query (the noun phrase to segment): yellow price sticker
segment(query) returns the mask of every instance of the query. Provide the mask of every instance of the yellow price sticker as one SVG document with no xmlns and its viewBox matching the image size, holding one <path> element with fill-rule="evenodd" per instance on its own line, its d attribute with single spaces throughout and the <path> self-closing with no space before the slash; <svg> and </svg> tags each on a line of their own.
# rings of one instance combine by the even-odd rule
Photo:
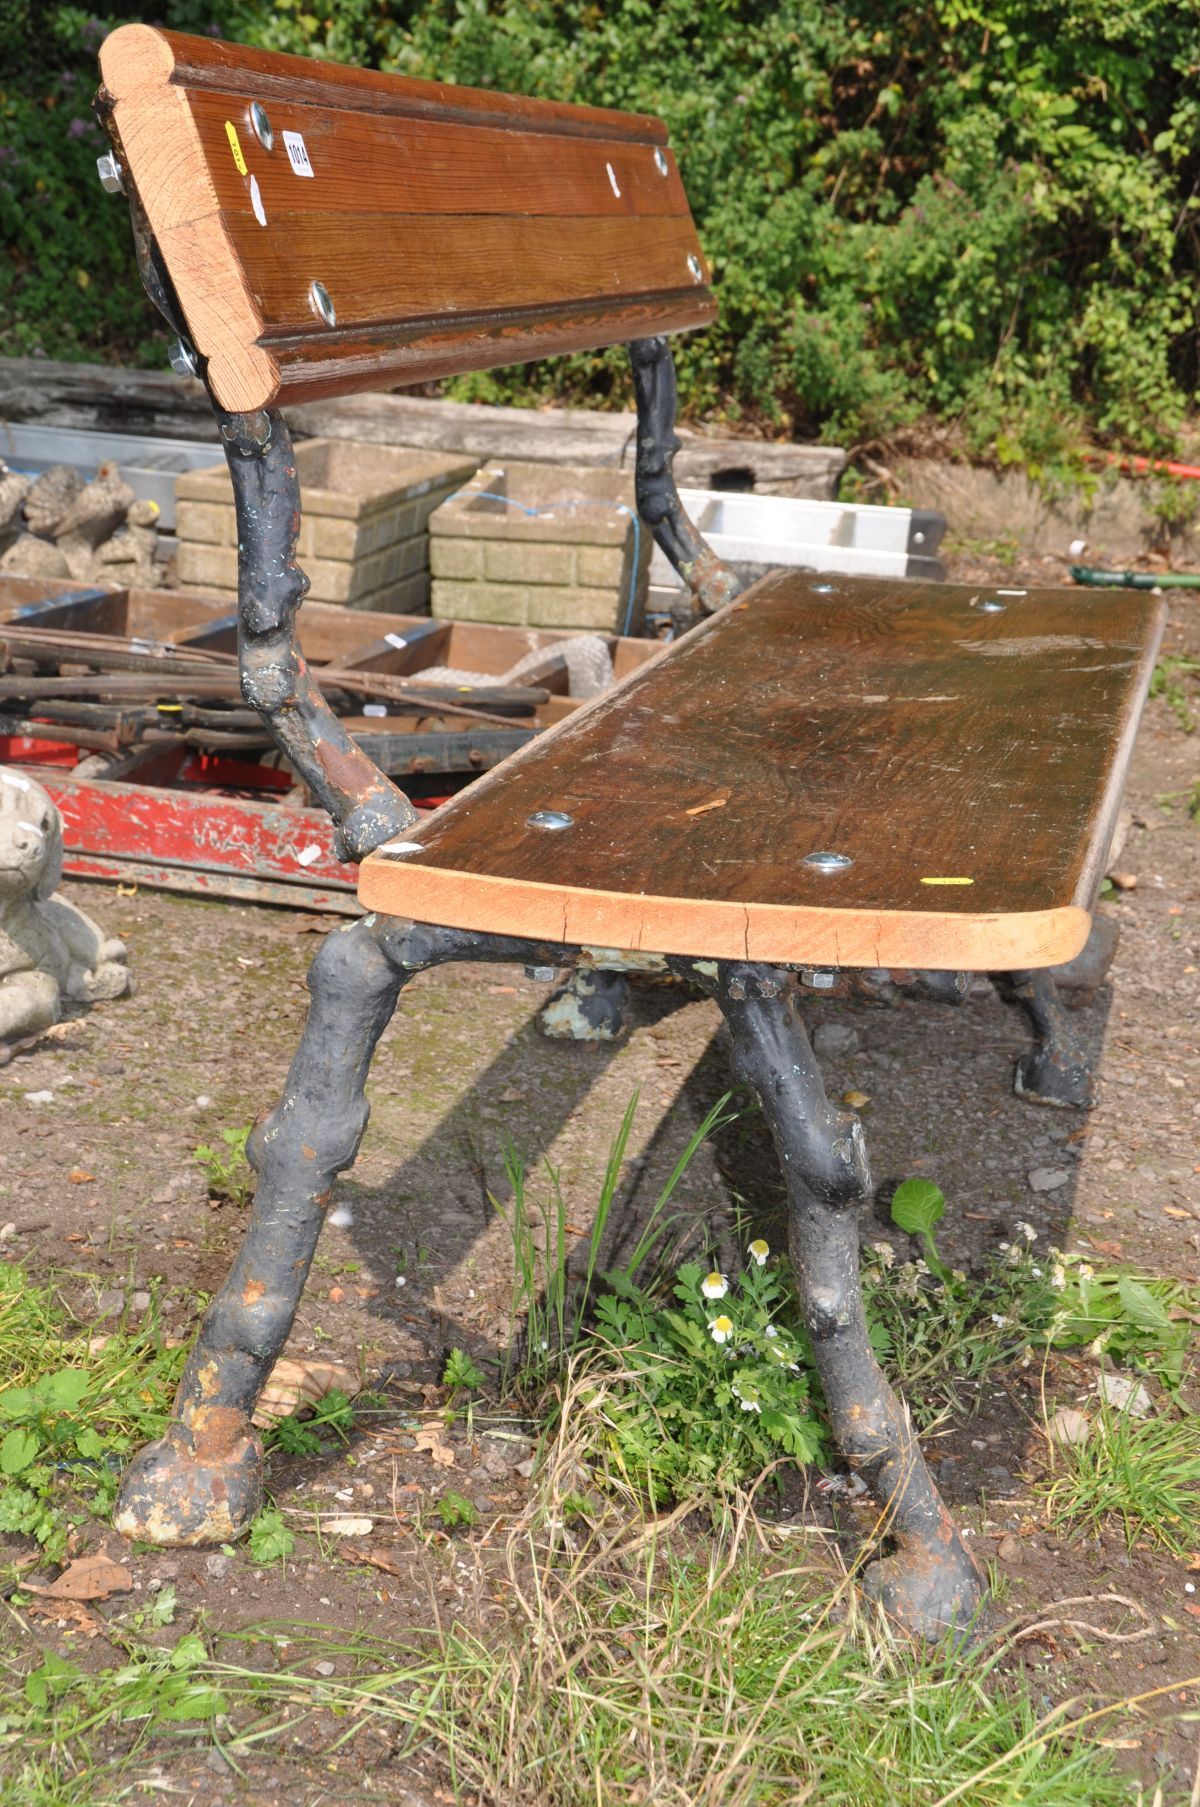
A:
<svg viewBox="0 0 1200 1807">
<path fill-rule="evenodd" d="M 233 123 L 227 119 L 224 125 L 237 171 L 244 177 L 247 173 L 247 165 L 240 144 L 237 131 Z"/>
</svg>

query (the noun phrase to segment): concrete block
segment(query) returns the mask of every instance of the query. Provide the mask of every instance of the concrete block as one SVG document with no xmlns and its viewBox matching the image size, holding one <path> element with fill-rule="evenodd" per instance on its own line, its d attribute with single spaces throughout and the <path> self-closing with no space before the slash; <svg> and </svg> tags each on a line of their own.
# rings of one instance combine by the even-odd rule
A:
<svg viewBox="0 0 1200 1807">
<path fill-rule="evenodd" d="M 180 540 L 176 559 L 176 573 L 181 585 L 208 591 L 237 592 L 237 553 L 235 547 L 222 547 Z"/>
<path fill-rule="evenodd" d="M 483 578 L 483 563 L 484 547 L 482 543 L 446 536 L 430 536 L 430 566 L 435 579 L 477 580 Z"/>
<path fill-rule="evenodd" d="M 532 586 L 529 592 L 528 625 L 538 627 L 569 628 L 613 633 L 623 631 L 628 603 L 627 597 L 618 596 L 614 589 L 558 588 L 547 586 Z M 629 632 L 637 634 L 642 626 L 642 612 L 636 605 Z"/>
<path fill-rule="evenodd" d="M 502 583 L 525 583 L 543 585 L 570 585 L 574 579 L 576 550 L 569 544 L 524 543 L 518 538 L 511 541 L 485 541 L 482 546 L 484 579 Z"/>
<path fill-rule="evenodd" d="M 232 506 L 226 508 L 216 504 L 190 501 L 176 503 L 176 533 L 182 539 L 212 545 L 235 544 L 236 527 Z"/>
<path fill-rule="evenodd" d="M 475 621 L 512 625 L 528 625 L 531 591 L 526 586 L 475 582 L 453 582 L 435 579 L 432 586 L 432 614 L 440 619 Z"/>
</svg>

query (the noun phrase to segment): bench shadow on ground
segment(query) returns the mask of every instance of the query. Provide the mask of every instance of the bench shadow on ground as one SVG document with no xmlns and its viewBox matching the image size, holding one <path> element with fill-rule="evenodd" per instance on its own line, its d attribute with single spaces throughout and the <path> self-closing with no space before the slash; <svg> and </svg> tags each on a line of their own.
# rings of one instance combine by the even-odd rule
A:
<svg viewBox="0 0 1200 1807">
<path fill-rule="evenodd" d="M 1012 1093 L 1013 1064 L 1031 1043 L 1024 1018 L 987 988 L 956 1008 L 907 1001 L 895 1010 L 824 1002 L 807 1009 L 810 1031 L 821 1022 L 853 1028 L 859 1044 L 851 1056 L 821 1062 L 830 1099 L 858 1090 L 871 1098 L 863 1113 L 874 1181 L 873 1204 L 862 1212 L 863 1239 L 889 1238 L 903 1259 L 919 1251 L 890 1222 L 890 1198 L 901 1179 L 919 1173 L 941 1185 L 949 1204 L 938 1242 L 952 1264 L 978 1268 L 1020 1218 L 1033 1222 L 1040 1236 L 1061 1243 L 1073 1213 L 1087 1112 L 1034 1106 Z M 441 1253 L 442 1273 L 470 1271 L 472 1252 L 496 1232 L 495 1199 L 510 1204 L 500 1155 L 510 1132 L 534 1178 L 568 1124 L 600 1111 L 596 1093 L 626 1041 L 663 1028 L 697 994 L 660 984 L 633 987 L 627 1037 L 584 1047 L 541 1039 L 531 1019 L 524 1034 L 498 1051 L 399 1166 L 381 1184 L 354 1184 L 354 1253 L 378 1268 L 382 1244 L 430 1245 Z M 743 1089 L 732 1098 L 736 1116 L 709 1139 L 670 1204 L 677 1217 L 665 1247 L 676 1253 L 711 1248 L 721 1265 L 740 1266 L 739 1249 L 753 1235 L 764 1235 L 775 1249 L 786 1246 L 786 1195 L 771 1140 L 755 1100 Z M 706 1044 L 623 1171 L 600 1257 L 601 1270 L 627 1263 L 679 1154 L 713 1105 L 732 1086 L 726 1037 L 714 1006 L 701 1004 L 712 1016 Z M 481 1310 L 465 1311 L 461 1288 L 426 1286 L 445 1343 L 480 1348 Z M 1111 993 L 1104 987 L 1090 1004 L 1069 1014 L 1100 1081 Z M 543 1063 L 555 1082 L 536 1087 L 536 1101 L 502 1131 L 493 1105 L 518 1079 L 526 1091 Z M 420 1277 L 400 1300 L 384 1291 L 371 1308 L 384 1321 L 410 1323 L 422 1291 Z M 1029 1176 L 1041 1169 L 1069 1175 L 1047 1192 L 1032 1191 Z M 610 1102 L 594 1135 L 606 1151 L 618 1124 Z M 506 1240 L 489 1244 L 494 1283 L 504 1292 L 508 1276 L 495 1273 L 494 1257 L 511 1255 Z M 575 1273 L 587 1262 L 588 1237 L 575 1240 L 570 1266 Z M 442 1180 L 441 1203 L 429 1181 L 434 1173 Z M 492 1325 L 504 1312 L 498 1296 Z"/>
</svg>

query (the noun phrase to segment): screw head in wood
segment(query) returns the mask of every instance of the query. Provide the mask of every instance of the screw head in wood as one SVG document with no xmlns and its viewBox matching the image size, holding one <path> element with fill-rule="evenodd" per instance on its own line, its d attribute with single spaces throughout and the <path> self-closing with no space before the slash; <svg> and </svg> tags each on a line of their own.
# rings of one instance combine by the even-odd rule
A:
<svg viewBox="0 0 1200 1807">
<path fill-rule="evenodd" d="M 1007 605 L 994 598 L 975 598 L 970 606 L 984 613 L 995 613 L 1004 612 Z"/>
<path fill-rule="evenodd" d="M 687 259 L 687 266 L 693 280 L 698 283 L 703 282 L 704 274 L 700 260 L 695 253 L 689 253 Z"/>
<path fill-rule="evenodd" d="M 123 193 L 125 188 L 123 172 L 117 157 L 111 152 L 106 152 L 97 158 L 97 173 L 102 187 L 109 193 Z"/>
<path fill-rule="evenodd" d="M 836 593 L 834 584 L 826 582 L 822 582 L 812 585 L 814 593 L 823 594 L 831 594 Z"/>
<path fill-rule="evenodd" d="M 830 851 L 818 851 L 805 856 L 802 863 L 810 869 L 825 873 L 838 873 L 846 870 L 852 866 L 854 862 L 850 856 Z"/>
<path fill-rule="evenodd" d="M 532 813 L 527 819 L 527 826 L 550 831 L 561 831 L 574 825 L 574 818 L 566 812 L 555 810 L 539 810 Z"/>
<path fill-rule="evenodd" d="M 271 152 L 274 142 L 274 135 L 267 112 L 260 102 L 254 101 L 250 108 L 250 118 L 254 132 L 264 149 Z"/>
<path fill-rule="evenodd" d="M 669 163 L 664 153 L 661 148 L 656 148 L 653 154 L 655 166 L 661 176 L 666 177 L 669 173 Z"/>
<path fill-rule="evenodd" d="M 310 284 L 309 297 L 310 305 L 318 317 L 327 326 L 332 327 L 336 326 L 336 311 L 332 300 L 326 288 L 320 281 L 315 280 Z"/>
</svg>

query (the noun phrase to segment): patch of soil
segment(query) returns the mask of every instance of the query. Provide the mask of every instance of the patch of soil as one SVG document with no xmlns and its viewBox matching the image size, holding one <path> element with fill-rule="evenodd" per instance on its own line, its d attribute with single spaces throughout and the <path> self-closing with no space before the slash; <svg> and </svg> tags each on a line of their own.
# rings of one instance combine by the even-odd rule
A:
<svg viewBox="0 0 1200 1807">
<path fill-rule="evenodd" d="M 407 991 L 373 1066 L 371 1123 L 358 1161 L 336 1188 L 350 1221 L 326 1229 L 289 1348 L 390 1375 L 389 1407 L 319 1458 L 274 1458 L 270 1488 L 285 1513 L 321 1505 L 374 1520 L 367 1547 L 399 1570 L 362 1565 L 348 1537 L 324 1553 L 307 1537 L 285 1569 L 256 1567 L 247 1554 L 134 1551 L 135 1600 L 172 1581 L 183 1627 L 202 1620 L 221 1634 L 274 1619 L 394 1636 L 450 1612 L 488 1622 L 492 1552 L 525 1490 L 530 1426 L 457 1427 L 450 1468 L 415 1447 L 414 1427 L 453 1345 L 493 1362 L 510 1339 L 511 1257 L 502 1156 L 510 1137 L 528 1160 L 535 1237 L 553 1199 L 545 1162 L 557 1173 L 573 1238 L 585 1242 L 611 1141 L 633 1092 L 640 1100 L 607 1258 L 628 1250 L 693 1130 L 728 1083 L 724 1034 L 714 1005 L 656 982 L 635 984 L 631 1032 L 615 1045 L 545 1043 L 535 1021 L 549 988 L 512 968 L 458 966 L 423 974 Z M 809 1020 L 854 1031 L 823 1059 L 830 1094 L 867 1093 L 862 1112 L 882 1203 L 866 1234 L 881 1235 L 893 1184 L 912 1173 L 933 1178 L 951 1202 L 939 1244 L 953 1266 L 978 1266 L 1022 1217 L 1050 1241 L 1195 1282 L 1200 1276 L 1200 826 L 1160 800 L 1200 777 L 1196 743 L 1157 699 L 1139 735 L 1128 799 L 1135 820 L 1122 862 L 1139 883 L 1106 909 L 1122 927 L 1111 984 L 1076 1018 L 1097 1061 L 1101 1099 L 1093 1113 L 1036 1110 L 1012 1095 L 1012 1066 L 1027 1044 L 1024 1023 L 982 982 L 957 1011 L 910 1003 L 892 1012 L 814 1001 Z M 219 1286 L 245 1224 L 242 1211 L 211 1202 L 193 1149 L 254 1118 L 279 1092 L 305 1013 L 304 977 L 317 937 L 286 932 L 281 911 L 74 883 L 68 893 L 128 944 L 138 995 L 81 1016 L 67 1035 L 0 1068 L 0 1246 L 38 1271 L 70 1269 L 72 1306 L 99 1330 L 156 1286 L 174 1334 L 193 1333 L 197 1296 Z M 1109 1698 L 1159 1689 L 1119 1757 L 1146 1781 L 1185 1794 L 1195 1766 L 1194 1729 L 1176 1723 L 1200 1698 L 1200 1628 L 1183 1565 L 1119 1542 L 1063 1542 L 1048 1535 L 1028 1484 L 1042 1469 L 1040 1374 L 1014 1374 L 987 1388 L 975 1415 L 930 1441 L 947 1497 L 1007 1583 L 997 1611 L 1047 1620 L 1020 1648 L 1030 1685 L 1049 1706 L 1072 1694 Z M 382 1742 L 317 1756 L 311 1724 L 288 1753 L 275 1746 L 238 1776 L 185 1747 L 170 1763 L 170 1781 L 196 1798 L 267 1803 L 438 1798 L 439 1777 L 391 1773 Z M 733 1258 L 750 1234 L 783 1243 L 782 1187 L 760 1118 L 748 1112 L 699 1153 L 674 1201 L 689 1235 Z M 8 1651 L 28 1660 L 32 1637 L 93 1662 L 114 1660 L 103 1644 L 42 1616 L 27 1638 L 8 1620 Z M 1174 594 L 1166 650 L 1200 655 L 1200 601 Z M 448 1487 L 469 1497 L 482 1517 L 476 1531 L 445 1536 L 433 1514 Z M 1066 1610 L 1054 1602 L 1105 1593 L 1128 1596 L 1147 1618 L 1107 1601 Z M 1048 1382 L 1073 1400 L 1087 1377 L 1062 1362 Z M 779 1507 L 829 1513 L 797 1479 Z M 247 1660 L 277 1661 L 280 1626 L 248 1647 Z M 1038 1169 L 1061 1175 L 1047 1191 L 1030 1186 Z M 133 1610 L 110 1601 L 100 1618 Z"/>
</svg>

